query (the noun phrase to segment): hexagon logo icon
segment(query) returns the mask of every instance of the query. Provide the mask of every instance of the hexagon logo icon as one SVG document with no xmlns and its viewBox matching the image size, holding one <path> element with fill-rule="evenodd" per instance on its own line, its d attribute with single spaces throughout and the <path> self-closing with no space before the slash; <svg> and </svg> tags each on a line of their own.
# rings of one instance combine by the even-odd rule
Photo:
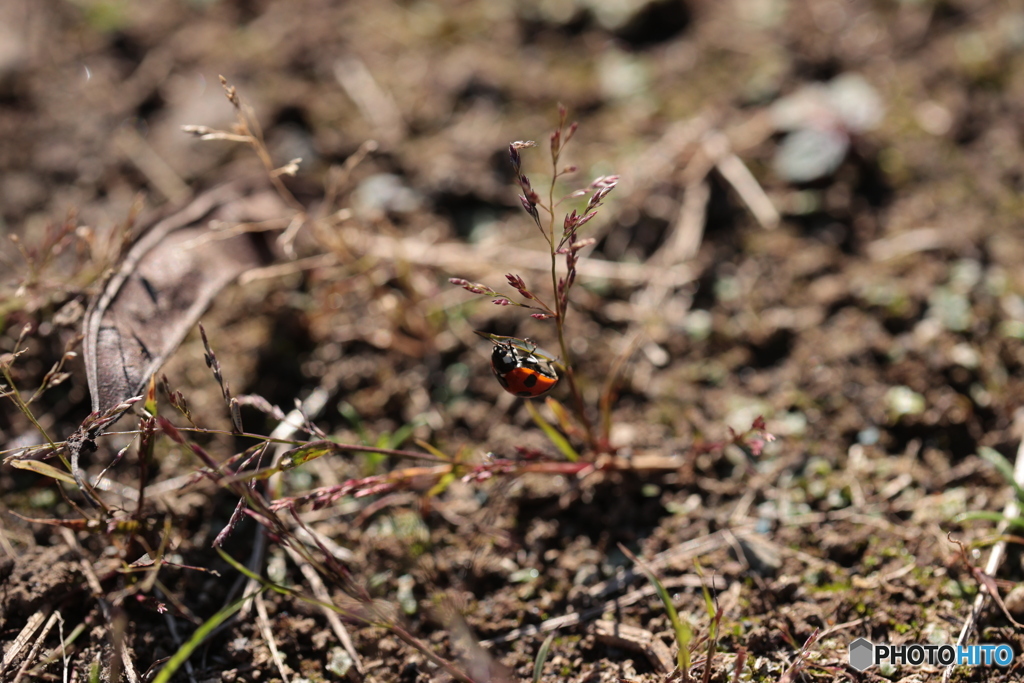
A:
<svg viewBox="0 0 1024 683">
<path fill-rule="evenodd" d="M 869 641 L 863 638 L 859 638 L 849 644 L 849 660 L 850 666 L 858 671 L 864 671 L 873 664 L 874 656 L 874 645 Z"/>
</svg>

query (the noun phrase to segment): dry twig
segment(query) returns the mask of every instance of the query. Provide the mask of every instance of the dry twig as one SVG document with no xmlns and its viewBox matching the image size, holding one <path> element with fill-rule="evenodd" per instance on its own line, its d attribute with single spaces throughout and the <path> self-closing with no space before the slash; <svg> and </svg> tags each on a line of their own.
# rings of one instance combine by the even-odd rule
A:
<svg viewBox="0 0 1024 683">
<path fill-rule="evenodd" d="M 258 616 L 257 622 L 259 626 L 261 633 L 271 653 L 272 658 L 279 673 L 284 683 L 288 683 L 289 679 L 285 670 L 285 665 L 280 652 L 277 646 L 263 596 L 263 592 L 258 592 L 255 596 L 254 601 Z"/>
<path fill-rule="evenodd" d="M 646 656 L 657 673 L 666 674 L 672 671 L 675 667 L 674 658 L 668 647 L 652 633 L 642 628 L 605 620 L 600 620 L 593 623 L 588 630 L 603 644 L 641 653 Z"/>
</svg>

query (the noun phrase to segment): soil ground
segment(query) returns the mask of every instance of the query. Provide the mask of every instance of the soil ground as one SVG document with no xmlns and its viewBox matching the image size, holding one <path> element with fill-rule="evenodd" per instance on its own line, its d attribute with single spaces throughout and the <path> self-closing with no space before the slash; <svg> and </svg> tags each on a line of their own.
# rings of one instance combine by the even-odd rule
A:
<svg viewBox="0 0 1024 683">
<path fill-rule="evenodd" d="M 419 450 L 414 438 L 474 462 L 535 452 L 561 458 L 518 400 L 503 392 L 489 371 L 489 345 L 471 333 L 478 328 L 555 345 L 554 326 L 449 285 L 449 276 L 505 287 L 503 273 L 519 273 L 539 292 L 551 291 L 544 243 L 519 204 L 506 146 L 515 139 L 540 141 L 524 153 L 526 174 L 541 188 L 559 101 L 581 125 L 564 158 L 581 169 L 565 190 L 615 172 L 622 180 L 594 221 L 567 325 L 586 401 L 595 406 L 616 358 L 627 357 L 613 412 L 612 443 L 634 466 L 576 476 L 534 473 L 455 483 L 438 495 L 426 485 L 299 510 L 304 523 L 332 541 L 351 578 L 413 635 L 475 680 L 526 680 L 553 618 L 564 617 L 543 668 L 543 681 L 667 680 L 677 642 L 663 607 L 619 544 L 651 564 L 694 633 L 694 673 L 715 680 L 940 680 L 940 666 L 851 669 L 846 647 L 859 636 L 877 643 L 952 643 L 968 618 L 996 527 L 993 522 L 956 522 L 960 513 L 1003 510 L 1013 488 L 979 453 L 989 447 L 1013 461 L 1022 430 L 1018 410 L 1024 399 L 1024 230 L 1020 225 L 1024 114 L 1024 8 L 1010 2 L 821 0 L 432 2 L 9 0 L 0 5 L 0 230 L 21 240 L 0 245 L 0 352 L 11 353 L 26 322 L 31 328 L 9 372 L 24 396 L 31 394 L 80 328 L 80 311 L 99 290 L 102 245 L 126 223 L 140 194 L 153 209 L 261 168 L 247 146 L 182 134 L 182 124 L 229 128 L 235 116 L 216 79 L 223 74 L 255 109 L 275 165 L 303 158 L 289 187 L 311 211 L 349 209 L 326 232 L 304 227 L 295 238 L 295 266 L 223 291 L 202 319 L 231 389 L 289 410 L 319 386 L 330 398 L 314 422 L 337 442 Z M 7 653 L 35 615 L 62 614 L 64 635 L 82 629 L 66 653 L 76 680 L 113 677 L 111 643 L 122 642 L 141 681 L 225 603 L 238 574 L 210 548 L 238 499 L 202 481 L 149 500 L 147 514 L 173 563 L 143 590 L 119 568 L 138 559 L 139 549 L 114 532 L 70 529 L 23 520 L 97 517 L 75 489 L 7 464 L 0 471 L 0 638 Z M 261 608 L 229 621 L 176 676 L 185 681 L 337 680 L 345 658 L 337 633 L 310 600 L 267 591 Z M 827 110 L 814 115 L 838 147 L 837 165 L 811 178 L 787 177 L 776 156 L 788 143 L 772 105 L 804 87 L 852 73 L 864 78 L 885 110 L 877 124 L 859 127 Z M 220 462 L 257 442 L 230 436 L 230 417 L 193 332 L 161 371 L 187 398 L 197 422 L 220 433 L 193 437 Z M 343 618 L 367 681 L 443 681 L 448 675 L 390 628 Z M 31 404 L 41 426 L 54 439 L 66 439 L 91 410 L 83 365 L 72 358 L 68 377 Z M 290 473 L 289 495 L 413 465 L 398 458 L 333 455 Z M 6 454 L 43 442 L 39 430 L 6 398 L 0 406 L 0 446 Z M 1024 648 L 1022 634 L 989 599 L 970 641 Z M 2 680 L 59 680 L 64 663 L 38 664 L 61 639 L 55 626 L 29 664 L 4 670 Z M 183 448 L 164 437 L 149 482 L 169 481 L 200 468 Z M 265 567 L 272 580 L 312 596 L 313 586 L 272 538 Z M 1024 663 L 955 669 L 954 681 L 1020 681 Z M 760 414 L 776 439 L 761 452 L 729 443 Z M 66 223 L 77 230 L 50 264 L 36 269 L 49 229 Z M 96 475 L 131 438 L 110 434 L 85 464 Z M 372 139 L 378 144 L 326 200 L 330 175 Z M 259 528 L 243 520 L 223 547 L 245 559 Z M 700 575 L 721 612 L 716 649 L 707 662 L 708 617 Z M 140 477 L 134 445 L 107 478 L 133 488 Z M 1004 597 L 1023 574 L 1014 543 L 997 573 Z M 269 435 L 276 421 L 249 407 L 241 412 L 247 431 Z M 335 581 L 324 587 L 329 600 L 349 604 Z M 163 397 L 160 414 L 185 425 Z M 758 196 L 782 214 L 756 213 Z"/>
</svg>

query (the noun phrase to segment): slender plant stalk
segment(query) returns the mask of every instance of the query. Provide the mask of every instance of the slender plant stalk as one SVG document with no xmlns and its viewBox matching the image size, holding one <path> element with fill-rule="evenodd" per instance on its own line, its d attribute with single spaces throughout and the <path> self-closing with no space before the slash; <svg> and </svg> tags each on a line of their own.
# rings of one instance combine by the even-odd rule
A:
<svg viewBox="0 0 1024 683">
<path fill-rule="evenodd" d="M 510 159 L 516 175 L 516 181 L 522 193 L 519 197 L 521 204 L 548 243 L 550 256 L 550 276 L 554 305 L 550 306 L 530 290 L 521 276 L 511 273 L 506 274 L 506 281 L 518 292 L 519 297 L 498 292 L 485 284 L 472 282 L 461 278 L 450 278 L 449 282 L 475 294 L 490 297 L 494 304 L 532 309 L 531 317 L 538 319 L 555 318 L 561 360 L 558 364 L 561 375 L 565 377 L 572 395 L 572 409 L 582 430 L 582 437 L 591 454 L 611 451 L 607 436 L 598 436 L 594 423 L 588 415 L 583 395 L 576 378 L 565 327 L 569 293 L 575 281 L 580 250 L 593 243 L 594 239 L 578 240 L 578 230 L 595 216 L 605 197 L 614 189 L 619 179 L 616 175 L 597 177 L 588 187 L 573 192 L 556 203 L 555 186 L 562 176 L 576 171 L 576 167 L 558 168 L 562 150 L 575 134 L 578 126 L 575 122 L 566 127 L 566 108 L 560 105 L 558 126 L 550 137 L 551 173 L 546 204 L 523 172 L 520 150 L 537 146 L 534 141 L 517 141 L 509 144 Z M 581 197 L 589 194 L 590 198 L 582 214 L 574 210 L 565 214 L 563 225 L 556 238 L 556 209 L 563 200 Z M 558 258 L 561 254 L 566 257 L 565 278 L 559 279 Z M 548 212 L 546 225 L 540 214 L 541 210 Z"/>
<path fill-rule="evenodd" d="M 562 146 L 561 133 L 564 122 L 564 113 L 561 118 L 558 133 L 558 144 L 552 148 L 552 176 L 548 191 L 548 211 L 549 215 L 548 234 L 549 249 L 551 258 L 551 273 L 552 289 L 555 299 L 555 320 L 560 350 L 565 368 L 565 373 L 573 398 L 576 415 L 583 428 L 588 447 L 595 450 L 597 445 L 592 424 L 588 417 L 584 400 L 576 381 L 572 359 L 565 335 L 565 319 L 567 312 L 567 296 L 560 296 L 557 269 L 558 248 L 555 239 L 555 205 L 554 196 L 555 186 L 560 174 L 558 166 Z"/>
</svg>

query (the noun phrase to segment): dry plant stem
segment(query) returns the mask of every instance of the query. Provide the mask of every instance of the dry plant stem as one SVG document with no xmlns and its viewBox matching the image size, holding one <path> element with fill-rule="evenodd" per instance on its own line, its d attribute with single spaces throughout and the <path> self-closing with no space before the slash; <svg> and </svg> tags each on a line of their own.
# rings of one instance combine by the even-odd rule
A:
<svg viewBox="0 0 1024 683">
<path fill-rule="evenodd" d="M 21 397 L 19 392 L 10 373 L 7 365 L 0 365 L 0 371 L 10 389 L 5 395 L 10 398 L 15 403 L 19 410 L 33 425 L 48 443 L 50 447 L 55 447 L 55 443 L 51 439 L 46 431 L 37 420 L 31 410 Z M 58 452 L 59 456 L 66 467 L 70 466 L 62 452 Z"/>
<path fill-rule="evenodd" d="M 336 447 L 339 452 L 349 451 L 381 454 L 435 462 L 448 462 L 440 458 L 428 453 L 395 449 L 388 449 L 372 446 L 366 446 L 355 444 L 337 444 L 332 442 L 332 447 Z M 309 443 L 299 443 L 289 439 L 278 439 L 272 435 L 268 437 L 260 434 L 244 432 L 240 433 L 224 430 L 187 427 L 189 428 L 176 428 L 177 432 L 243 437 L 267 441 L 271 443 L 279 443 L 294 447 L 300 445 L 309 445 Z M 135 432 L 111 432 L 108 434 L 131 434 Z M 289 413 L 289 421 L 293 413 Z M 301 415 L 301 411 L 295 414 Z"/>
<path fill-rule="evenodd" d="M 297 211 L 304 214 L 304 208 L 301 204 L 284 185 L 280 178 L 280 174 L 275 172 L 275 167 L 263 140 L 262 129 L 251 107 L 242 103 L 234 86 L 230 86 L 226 78 L 221 75 L 219 79 L 227 97 L 236 110 L 238 124 L 242 134 L 242 140 L 250 144 L 267 171 L 273 185 L 283 199 L 293 208 Z"/>
<path fill-rule="evenodd" d="M 2 662 L 0 662 L 0 674 L 6 672 L 20 657 L 22 652 L 32 641 L 37 631 L 44 622 L 47 616 L 44 611 L 37 611 L 28 618 L 25 625 L 8 648 L 4 655 Z"/>
<path fill-rule="evenodd" d="M 599 405 L 600 431 L 600 446 L 607 451 L 611 451 L 610 444 L 610 438 L 612 426 L 612 410 L 616 388 L 626 363 L 636 350 L 641 338 L 641 333 L 633 333 L 632 337 L 624 345 L 623 351 L 616 357 L 608 374 L 605 385 L 602 390 Z"/>
<path fill-rule="evenodd" d="M 327 576 L 332 576 L 342 584 L 342 589 L 371 610 L 372 621 L 381 623 L 398 637 L 422 653 L 456 679 L 470 683 L 476 683 L 450 663 L 432 652 L 427 645 L 414 637 L 402 627 L 384 616 L 374 612 L 372 598 L 348 578 L 347 572 L 335 559 L 326 547 L 318 546 L 323 556 L 323 563 L 314 557 L 310 548 L 300 542 L 284 545 L 294 560 L 303 568 L 303 572 L 319 572 Z M 325 404 L 330 392 L 322 388 L 309 397 L 300 409 L 293 410 L 278 427 L 272 436 L 277 439 L 293 433 L 304 425 L 310 415 L 318 414 Z M 261 565 L 266 546 L 266 533 L 273 527 L 267 526 L 273 521 L 264 515 L 262 506 L 257 516 L 254 506 L 250 506 L 254 516 L 262 520 L 263 531 L 257 535 L 254 550 L 250 557 L 250 568 Z M 342 627 L 338 636 L 355 661 L 359 661 Z M 268 492 L 271 501 L 280 493 L 273 478 L 269 481 Z M 285 538 L 290 538 L 283 526 L 279 529 L 274 527 L 274 532 Z M 280 454 L 276 454 L 274 460 L 275 465 L 280 461 Z M 393 450 L 392 454 L 411 453 Z"/>
<path fill-rule="evenodd" d="M 435 654 L 430 646 L 416 638 L 402 627 L 396 624 L 388 624 L 389 630 L 402 640 L 417 650 L 435 664 L 441 668 L 454 678 L 465 683 L 478 683 L 477 681 L 455 667 L 448 661 Z"/>
<path fill-rule="evenodd" d="M 381 625 L 407 644 L 414 648 L 454 678 L 465 683 L 478 683 L 472 678 L 442 657 L 434 653 L 431 647 L 408 632 L 405 628 L 377 609 L 375 601 L 365 588 L 352 581 L 348 572 L 330 553 L 327 548 L 319 547 L 324 563 L 317 560 L 303 543 L 289 545 L 304 560 L 319 572 L 332 576 L 341 584 L 341 588 L 361 604 L 368 614 L 356 617 L 365 622 Z M 301 521 L 296 514 L 292 516 L 301 526 Z"/>
<path fill-rule="evenodd" d="M 305 420 L 317 417 L 323 409 L 329 397 L 329 392 L 320 386 L 298 407 L 294 409 L 275 427 L 269 438 L 273 440 L 280 440 L 272 458 L 272 465 L 276 466 L 286 449 L 284 442 L 289 439 L 302 428 Z M 247 565 L 252 573 L 260 573 L 264 561 L 267 544 L 267 529 L 258 525 Z M 229 604 L 238 593 L 240 586 L 245 583 L 243 594 L 253 594 L 259 586 L 255 580 L 240 578 L 230 592 L 224 604 Z M 268 480 L 266 488 L 267 495 L 270 502 L 281 495 L 282 479 L 278 474 Z M 246 617 L 252 605 L 250 600 L 241 606 L 236 616 L 242 620 Z"/>
<path fill-rule="evenodd" d="M 382 88 L 363 61 L 353 57 L 338 59 L 334 67 L 334 74 L 337 81 L 356 105 L 366 122 L 375 128 L 378 136 L 389 147 L 393 147 L 407 136 L 407 126 L 396 102 L 389 92 Z"/>
<path fill-rule="evenodd" d="M 988 598 L 988 593 L 982 589 L 976 597 L 971 610 L 963 625 L 957 641 L 958 646 L 964 645 L 976 627 L 978 618 Z M 990 576 L 994 576 L 1005 557 L 1007 544 L 1006 540 L 1000 540 L 993 547 L 983 572 Z M 1019 485 L 1024 486 L 1024 440 L 1022 440 L 1017 451 L 1014 468 L 1014 480 Z M 1003 516 L 1005 520 L 1020 518 L 1021 512 L 1017 499 L 1013 496 L 1003 510 Z M 954 665 L 949 665 L 943 672 L 943 683 L 947 683 L 952 675 Z M 997 535 L 1005 536 L 1009 525 L 1009 521 L 1004 521 L 998 526 Z M 1016 430 L 1020 434 L 1021 419 L 1018 415 Z"/>
<path fill-rule="evenodd" d="M 25 660 L 14 679 L 14 683 L 18 683 L 28 670 L 30 666 L 35 659 L 39 652 L 45 639 L 61 617 L 59 612 L 55 612 L 50 614 L 49 618 L 37 637 L 32 647 Z"/>
<path fill-rule="evenodd" d="M 34 393 L 24 404 L 30 405 L 35 401 L 48 389 L 56 385 L 55 378 L 59 378 L 67 361 L 78 356 L 73 350 L 82 340 L 82 335 L 76 335 L 65 344 L 65 350 L 61 357 L 47 373 Z"/>
<path fill-rule="evenodd" d="M 776 228 L 780 221 L 780 215 L 763 189 L 746 166 L 732 150 L 726 135 L 718 131 L 713 131 L 707 135 L 703 145 L 705 153 L 711 158 L 722 177 L 731 185 L 762 227 L 768 229 Z"/>
<path fill-rule="evenodd" d="M 80 565 L 89 587 L 97 601 L 108 627 L 108 633 L 114 622 L 114 615 L 109 604 L 103 596 L 104 592 L 98 577 L 87 559 L 73 532 L 66 528 L 61 528 L 60 532 L 68 546 L 74 549 L 80 558 Z M 133 666 L 124 638 L 111 638 L 111 644 L 115 650 L 114 656 L 118 659 L 125 675 L 130 683 L 139 683 L 139 677 Z"/>
<path fill-rule="evenodd" d="M 347 630 L 336 612 L 321 604 L 321 611 L 341 644 L 353 661 L 353 665 L 358 673 L 363 674 L 365 670 L 360 657 Z M 330 593 L 323 581 L 312 565 L 304 561 L 300 554 L 290 547 L 285 546 L 286 551 L 292 560 L 298 567 L 310 585 L 316 598 L 325 605 L 331 603 Z"/>
<path fill-rule="evenodd" d="M 547 238 L 550 250 L 552 291 L 554 295 L 556 329 L 566 377 L 573 397 L 575 411 L 584 431 L 588 446 L 598 452 L 598 446 L 591 422 L 587 415 L 586 407 L 574 373 L 572 360 L 566 340 L 564 327 L 567 310 L 567 297 L 560 292 L 557 271 L 557 243 L 555 239 L 555 203 L 554 198 L 555 186 L 560 174 L 558 164 L 562 147 L 568 140 L 572 133 L 562 142 L 560 138 L 565 118 L 563 112 L 558 130 L 559 142 L 552 144 L 552 176 L 548 191 L 548 204 L 546 208 L 549 215 Z M 570 286 L 567 280 L 566 289 Z"/>
<path fill-rule="evenodd" d="M 874 261 L 885 261 L 895 259 L 925 251 L 940 249 L 951 243 L 955 243 L 953 236 L 937 228 L 931 227 L 921 227 L 889 237 L 880 238 L 867 245 L 866 250 L 868 256 Z"/>
<path fill-rule="evenodd" d="M 275 665 L 284 683 L 289 683 L 289 679 L 284 668 L 284 663 L 276 643 L 270 623 L 269 617 L 262 590 L 255 595 L 254 601 L 256 605 L 258 616 L 258 623 L 262 636 L 268 647 Z"/>
<path fill-rule="evenodd" d="M 70 662 L 69 650 L 71 645 L 86 628 L 86 622 L 80 622 L 65 637 L 64 630 L 64 620 L 60 612 L 56 612 L 58 628 L 59 645 L 45 653 L 45 656 L 34 671 L 29 674 L 42 676 L 41 672 L 60 656 L 63 667 L 63 680 L 69 680 Z"/>
<path fill-rule="evenodd" d="M 123 126 L 115 138 L 115 144 L 134 166 L 149 180 L 153 187 L 171 203 L 183 201 L 189 197 L 190 190 L 187 184 L 175 170 L 157 152 L 138 131 L 129 126 Z"/>
</svg>

